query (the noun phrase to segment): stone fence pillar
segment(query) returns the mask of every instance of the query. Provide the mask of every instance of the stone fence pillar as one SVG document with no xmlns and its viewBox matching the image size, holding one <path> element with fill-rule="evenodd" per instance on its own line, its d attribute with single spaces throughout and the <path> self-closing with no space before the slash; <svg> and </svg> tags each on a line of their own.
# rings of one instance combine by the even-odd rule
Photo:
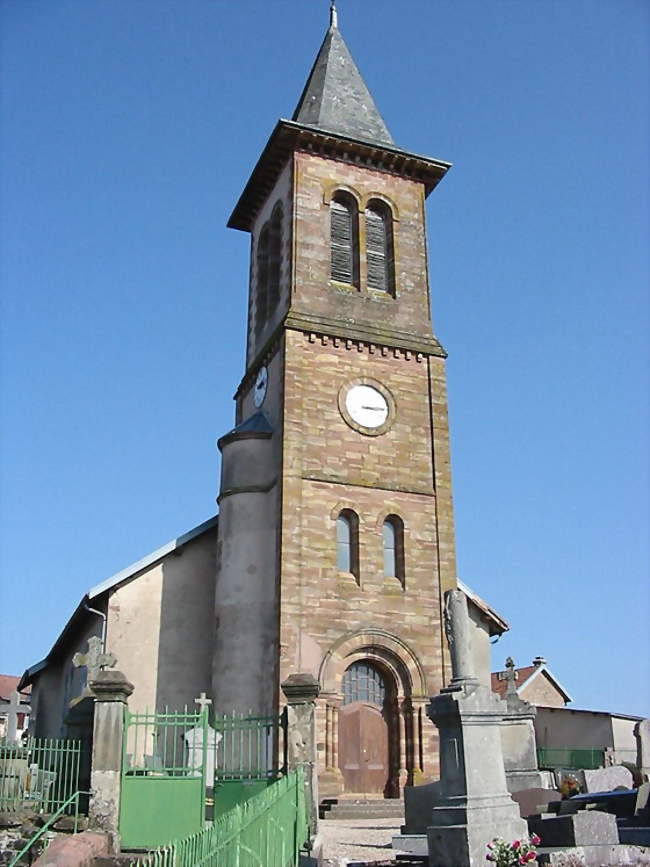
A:
<svg viewBox="0 0 650 867">
<path fill-rule="evenodd" d="M 320 689 L 318 681 L 310 674 L 291 674 L 281 685 L 287 700 L 287 754 L 289 771 L 302 766 L 305 775 L 306 801 L 312 845 L 316 836 L 318 819 L 318 791 L 315 730 L 315 705 Z"/>
<path fill-rule="evenodd" d="M 91 795 L 89 807 L 89 823 L 91 828 L 108 834 L 113 850 L 119 852 L 119 818 L 125 707 L 134 687 L 121 672 L 112 670 L 98 671 L 93 679 L 88 684 L 95 698 L 91 782 Z"/>
</svg>

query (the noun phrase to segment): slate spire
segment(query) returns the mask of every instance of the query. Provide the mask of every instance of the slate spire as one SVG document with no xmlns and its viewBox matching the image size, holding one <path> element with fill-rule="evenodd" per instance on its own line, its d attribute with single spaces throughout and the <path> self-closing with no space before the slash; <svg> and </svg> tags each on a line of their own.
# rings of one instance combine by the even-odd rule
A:
<svg viewBox="0 0 650 867">
<path fill-rule="evenodd" d="M 330 11 L 330 25 L 292 118 L 293 121 L 325 131 L 364 141 L 394 146 L 394 142 L 354 61 L 338 29 L 336 6 L 332 3 Z"/>
</svg>

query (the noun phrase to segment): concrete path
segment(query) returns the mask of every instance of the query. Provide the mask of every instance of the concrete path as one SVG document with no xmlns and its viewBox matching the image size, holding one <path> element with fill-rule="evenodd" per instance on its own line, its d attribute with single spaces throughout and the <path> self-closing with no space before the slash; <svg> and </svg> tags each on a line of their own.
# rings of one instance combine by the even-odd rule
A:
<svg viewBox="0 0 650 867">
<path fill-rule="evenodd" d="M 319 833 L 323 841 L 323 856 L 334 867 L 357 861 L 385 861 L 391 859 L 396 854 L 391 845 L 391 837 L 400 833 L 401 819 L 381 819 L 337 820 L 320 821 L 319 826 Z"/>
</svg>

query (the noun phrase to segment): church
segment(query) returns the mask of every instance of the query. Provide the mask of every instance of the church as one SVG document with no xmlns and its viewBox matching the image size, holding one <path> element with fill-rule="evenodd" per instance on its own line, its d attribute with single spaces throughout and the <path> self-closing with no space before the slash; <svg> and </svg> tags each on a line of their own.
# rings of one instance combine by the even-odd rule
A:
<svg viewBox="0 0 650 867">
<path fill-rule="evenodd" d="M 411 153 L 395 143 L 338 29 L 336 9 L 332 6 L 330 24 L 291 120 L 278 121 L 234 209 L 227 226 L 251 234 L 251 256 L 245 370 L 236 390 L 234 427 L 220 438 L 221 476 L 217 515 L 88 591 L 44 660 L 26 670 L 19 687 L 32 686 L 32 733 L 41 736 L 68 735 L 68 707 L 84 687 L 84 672 L 71 661 L 97 635 L 134 687 L 130 710 L 183 707 L 205 690 L 218 712 L 275 713 L 283 701 L 280 685 L 291 673 L 309 673 L 318 680 L 317 739 L 320 796 L 365 792 L 398 798 L 404 786 L 438 777 L 437 733 L 423 708 L 451 677 L 444 621 L 444 591 L 461 587 L 469 597 L 478 675 L 490 682 L 489 639 L 507 630 L 505 621 L 457 579 L 445 372 L 446 352 L 432 331 L 424 201 L 444 178 L 450 163 Z"/>
</svg>

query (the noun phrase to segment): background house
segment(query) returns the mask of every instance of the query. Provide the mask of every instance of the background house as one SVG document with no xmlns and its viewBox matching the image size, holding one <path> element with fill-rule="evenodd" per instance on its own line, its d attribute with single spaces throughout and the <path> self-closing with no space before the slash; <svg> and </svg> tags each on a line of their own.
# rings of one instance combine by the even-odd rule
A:
<svg viewBox="0 0 650 867">
<path fill-rule="evenodd" d="M 540 767 L 555 768 L 594 768 L 637 761 L 637 743 L 634 733 L 635 726 L 643 717 L 604 711 L 596 711 L 567 707 L 571 696 L 549 669 L 546 660 L 538 655 L 531 665 L 515 669 L 518 696 L 536 707 L 536 715 L 534 723 L 539 763 Z M 492 672 L 492 690 L 504 699 L 507 688 L 507 671 Z"/>
<path fill-rule="evenodd" d="M 11 675 L 0 675 L 0 738 L 6 737 L 8 732 L 8 722 L 9 708 L 12 703 L 12 695 L 18 688 L 20 677 Z M 29 722 L 29 714 L 30 708 L 28 695 L 31 689 L 25 689 L 26 695 L 19 695 L 19 704 L 25 706 L 25 711 L 17 713 L 17 734 L 18 738 L 27 729 Z"/>
<path fill-rule="evenodd" d="M 538 655 L 529 666 L 515 669 L 516 676 L 517 692 L 519 698 L 536 706 L 557 707 L 563 707 L 573 699 L 549 669 L 545 659 Z M 507 670 L 492 672 L 492 690 L 502 698 L 505 698 L 507 687 Z"/>
</svg>

